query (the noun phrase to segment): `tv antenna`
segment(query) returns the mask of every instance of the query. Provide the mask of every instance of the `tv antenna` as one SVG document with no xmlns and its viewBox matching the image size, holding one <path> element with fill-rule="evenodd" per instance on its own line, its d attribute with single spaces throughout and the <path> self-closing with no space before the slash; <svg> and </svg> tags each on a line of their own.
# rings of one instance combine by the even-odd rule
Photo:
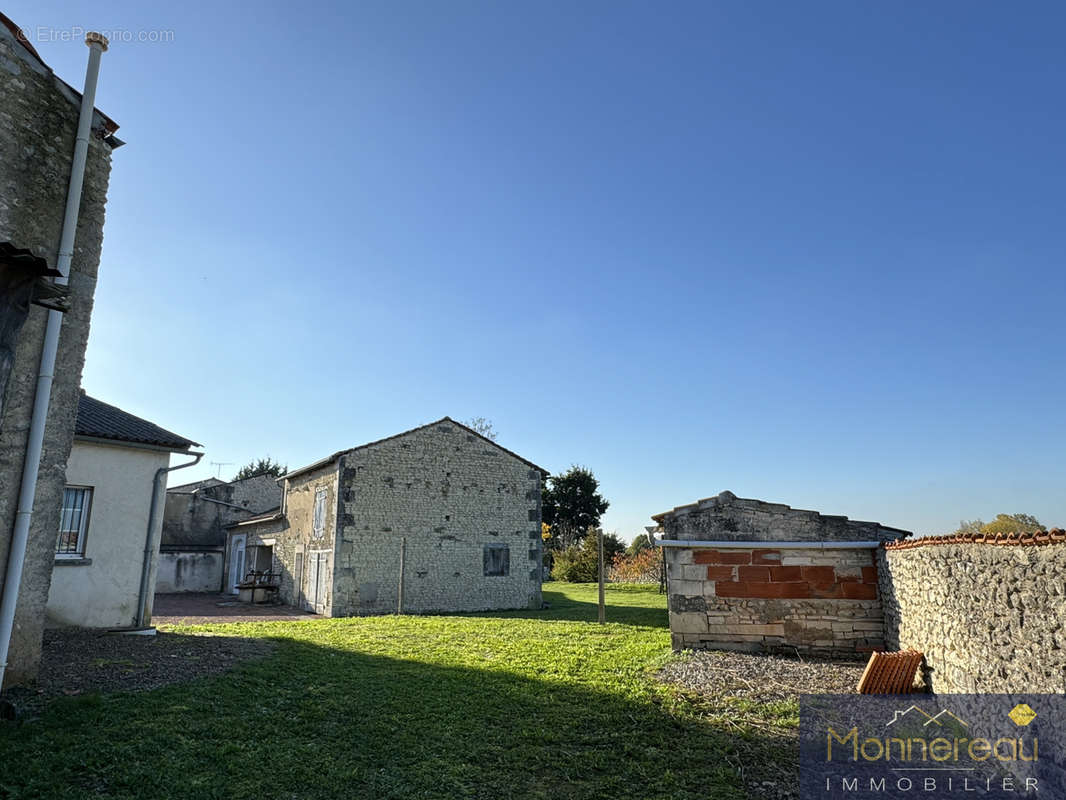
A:
<svg viewBox="0 0 1066 800">
<path fill-rule="evenodd" d="M 234 465 L 235 462 L 215 462 L 213 461 L 208 463 L 213 467 L 217 467 L 216 475 L 217 479 L 221 477 L 221 472 L 223 467 L 230 466 Z"/>
</svg>

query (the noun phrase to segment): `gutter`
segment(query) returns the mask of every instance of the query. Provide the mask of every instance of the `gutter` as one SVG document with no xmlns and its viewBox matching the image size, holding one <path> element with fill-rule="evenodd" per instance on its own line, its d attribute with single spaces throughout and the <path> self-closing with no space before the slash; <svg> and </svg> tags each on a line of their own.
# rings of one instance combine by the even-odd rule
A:
<svg viewBox="0 0 1066 800">
<path fill-rule="evenodd" d="M 653 534 L 649 533 L 652 546 L 681 548 L 746 549 L 762 548 L 773 549 L 810 549 L 819 550 L 842 549 L 876 549 L 884 543 L 877 541 L 832 541 L 804 542 L 768 540 L 746 540 L 740 541 L 732 540 L 724 541 L 656 539 Z"/>
<path fill-rule="evenodd" d="M 152 562 L 152 557 L 158 549 L 158 544 L 155 540 L 155 530 L 159 507 L 160 479 L 168 473 L 196 465 L 203 457 L 205 453 L 187 453 L 195 458 L 191 461 L 171 467 L 162 467 L 157 470 L 153 479 L 150 509 L 147 527 L 143 562 L 140 581 L 135 629 L 144 629 L 151 615 L 148 599 L 148 592 Z"/>
<path fill-rule="evenodd" d="M 32 518 L 63 315 L 57 310 L 49 309 L 23 466 L 18 505 L 0 603 L 0 689 L 4 680 Z M 89 32 L 85 39 L 89 54 L 70 175 L 56 268 L 61 274 L 54 279 L 57 285 L 67 285 L 73 256 L 95 99 L 101 56 L 108 46 L 108 40 L 99 33 Z"/>
</svg>

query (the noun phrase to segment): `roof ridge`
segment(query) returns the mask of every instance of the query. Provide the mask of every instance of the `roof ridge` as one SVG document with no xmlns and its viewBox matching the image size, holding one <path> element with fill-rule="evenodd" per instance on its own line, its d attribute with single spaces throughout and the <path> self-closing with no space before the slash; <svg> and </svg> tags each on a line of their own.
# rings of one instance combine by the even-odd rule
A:
<svg viewBox="0 0 1066 800">
<path fill-rule="evenodd" d="M 385 437 L 352 447 L 337 451 L 324 458 L 286 473 L 280 478 L 289 478 L 322 466 L 334 460 L 343 455 L 394 440 L 401 437 L 445 423 L 453 424 L 467 431 L 531 467 L 538 470 L 544 475 L 550 474 L 547 470 L 512 451 L 491 439 L 446 415 L 440 419 Z"/>
</svg>

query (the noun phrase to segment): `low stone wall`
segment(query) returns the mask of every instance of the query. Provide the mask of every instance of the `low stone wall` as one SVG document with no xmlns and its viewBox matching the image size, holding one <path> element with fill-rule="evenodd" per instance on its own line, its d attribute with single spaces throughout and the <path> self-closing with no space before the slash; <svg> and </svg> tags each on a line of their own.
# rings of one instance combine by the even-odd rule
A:
<svg viewBox="0 0 1066 800">
<path fill-rule="evenodd" d="M 206 549 L 198 550 L 162 550 L 159 557 L 155 592 L 160 593 L 203 592 L 218 592 L 222 590 L 222 583 L 224 554 L 222 548 Z"/>
<path fill-rule="evenodd" d="M 725 548 L 667 547 L 667 558 L 670 626 L 674 648 L 701 648 L 796 652 L 833 657 L 856 657 L 883 646 L 883 623 L 874 550 L 869 548 Z"/>
<path fill-rule="evenodd" d="M 941 537 L 890 544 L 880 554 L 880 585 L 886 625 L 886 644 L 890 650 L 913 648 L 925 653 L 925 678 L 932 690 L 940 693 L 1003 692 L 1066 693 L 1066 592 L 1066 536 L 1060 530 L 1034 538 Z"/>
</svg>

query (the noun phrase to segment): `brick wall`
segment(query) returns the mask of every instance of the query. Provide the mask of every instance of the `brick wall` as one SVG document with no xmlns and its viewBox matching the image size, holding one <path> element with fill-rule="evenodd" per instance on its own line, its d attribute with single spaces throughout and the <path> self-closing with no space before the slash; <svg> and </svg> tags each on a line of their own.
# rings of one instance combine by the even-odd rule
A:
<svg viewBox="0 0 1066 800">
<path fill-rule="evenodd" d="M 674 648 L 712 648 L 796 652 L 838 657 L 855 657 L 883 646 L 883 625 L 874 550 L 864 548 L 818 549 L 802 548 L 667 548 L 670 624 Z"/>
<path fill-rule="evenodd" d="M 889 650 L 913 648 L 925 653 L 925 677 L 932 690 L 941 693 L 998 692 L 1066 693 L 1066 629 L 1063 624 L 1066 602 L 1066 534 L 1059 531 L 1037 537 L 1017 538 L 941 537 L 908 541 L 882 550 L 880 577 Z"/>
</svg>

